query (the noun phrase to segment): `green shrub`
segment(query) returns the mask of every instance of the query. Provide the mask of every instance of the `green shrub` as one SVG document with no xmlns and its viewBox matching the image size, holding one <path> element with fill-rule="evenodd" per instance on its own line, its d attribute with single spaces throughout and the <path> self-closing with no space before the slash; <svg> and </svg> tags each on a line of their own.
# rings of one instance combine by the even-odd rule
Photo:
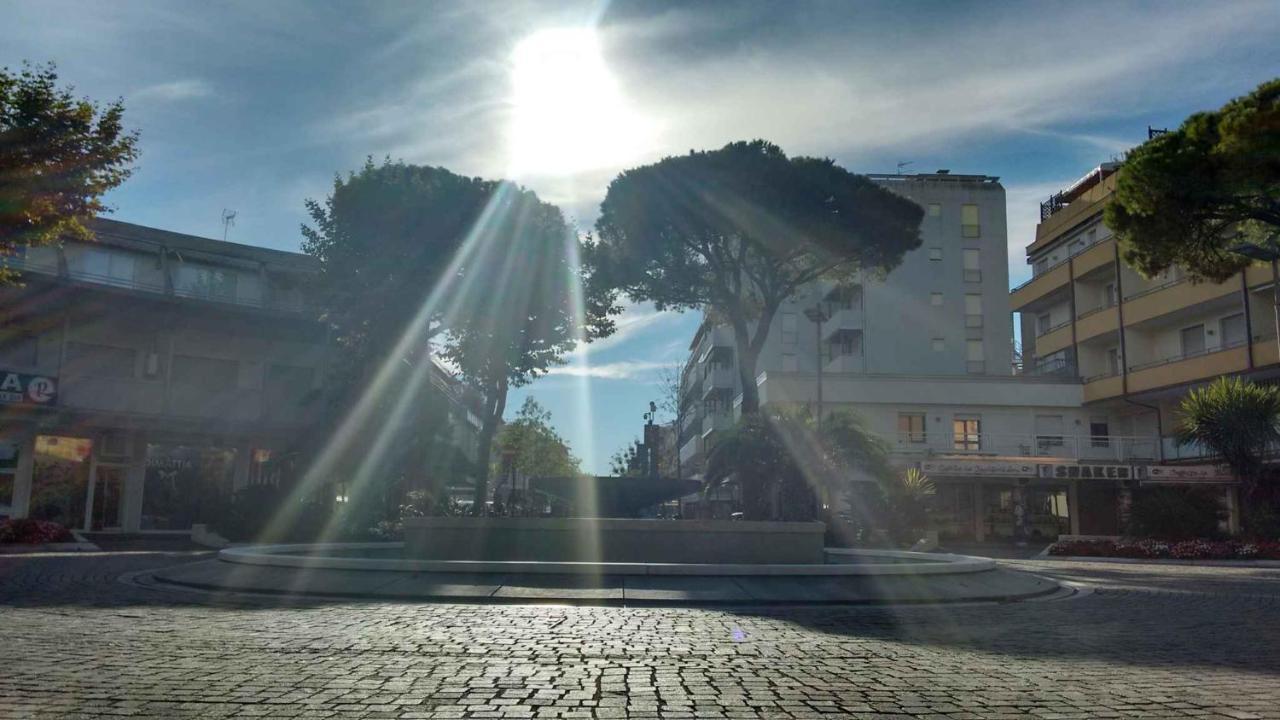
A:
<svg viewBox="0 0 1280 720">
<path fill-rule="evenodd" d="M 1134 492 L 1130 518 L 1129 534 L 1136 536 L 1172 540 L 1218 537 L 1220 508 L 1216 494 L 1201 488 L 1154 487 L 1140 489 Z"/>
<path fill-rule="evenodd" d="M 1280 540 L 1280 510 L 1272 503 L 1258 501 L 1246 504 L 1242 511 L 1242 522 L 1245 535 L 1250 538 L 1262 540 Z"/>
</svg>

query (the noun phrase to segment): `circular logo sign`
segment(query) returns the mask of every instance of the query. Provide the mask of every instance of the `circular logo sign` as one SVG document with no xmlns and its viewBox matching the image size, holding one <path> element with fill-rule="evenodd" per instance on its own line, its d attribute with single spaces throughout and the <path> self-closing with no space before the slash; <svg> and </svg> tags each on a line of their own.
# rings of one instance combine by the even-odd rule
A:
<svg viewBox="0 0 1280 720">
<path fill-rule="evenodd" d="M 31 402 L 38 403 L 48 403 L 54 398 L 56 391 L 56 385 L 50 378 L 42 377 L 34 377 L 29 382 L 27 388 L 27 395 Z"/>
</svg>

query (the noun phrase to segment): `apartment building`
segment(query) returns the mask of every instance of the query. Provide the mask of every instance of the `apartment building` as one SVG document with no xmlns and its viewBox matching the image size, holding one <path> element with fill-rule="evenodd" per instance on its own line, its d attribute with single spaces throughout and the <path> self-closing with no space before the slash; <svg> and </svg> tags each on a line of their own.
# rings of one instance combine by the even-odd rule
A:
<svg viewBox="0 0 1280 720">
<path fill-rule="evenodd" d="M 1020 319 L 1025 374 L 1059 374 L 1080 378 L 1091 421 L 1099 430 L 1152 433 L 1161 436 L 1160 459 L 1175 461 L 1205 455 L 1199 448 L 1180 448 L 1171 438 L 1177 419 L 1177 407 L 1188 389 L 1222 375 L 1234 374 L 1262 380 L 1280 375 L 1271 267 L 1258 264 L 1222 283 L 1192 283 L 1176 268 L 1154 278 L 1143 278 L 1121 260 L 1115 239 L 1103 222 L 1102 211 L 1115 186 L 1118 163 L 1103 164 L 1042 204 L 1035 240 L 1026 249 L 1034 277 L 1011 292 L 1011 306 Z"/>
<path fill-rule="evenodd" d="M 826 374 L 953 376 L 1010 375 L 1012 353 L 1007 288 L 1005 194 L 997 178 L 983 175 L 961 175 L 942 170 L 930 174 L 868 176 L 884 187 L 914 201 L 924 209 L 921 246 L 883 279 L 868 276 L 845 288 L 817 282 L 784 304 L 774 319 L 757 363 L 758 373 Z M 679 439 L 682 465 L 698 469 L 715 432 L 731 423 L 740 389 L 730 328 L 703 324 L 693 339 L 682 381 L 683 397 L 688 407 Z M 819 307 L 827 319 L 818 326 L 806 311 Z"/>
<path fill-rule="evenodd" d="M 59 247 L 31 248 L 8 264 L 22 271 L 22 286 L 0 288 L 0 516 L 44 518 L 85 530 L 189 532 L 192 523 L 209 521 L 233 491 L 252 483 L 276 483 L 301 471 L 294 464 L 312 426 L 329 356 L 326 330 L 306 301 L 304 286 L 317 268 L 309 256 L 185 235 L 101 218 L 93 223 L 96 242 L 67 241 Z M 465 392 L 440 368 L 433 378 L 466 419 Z"/>
</svg>

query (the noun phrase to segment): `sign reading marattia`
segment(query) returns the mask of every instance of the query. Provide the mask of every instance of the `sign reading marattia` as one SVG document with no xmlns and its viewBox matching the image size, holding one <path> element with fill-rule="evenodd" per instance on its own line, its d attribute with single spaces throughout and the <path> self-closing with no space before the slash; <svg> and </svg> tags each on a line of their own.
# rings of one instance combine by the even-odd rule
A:
<svg viewBox="0 0 1280 720">
<path fill-rule="evenodd" d="M 55 402 L 57 395 L 57 382 L 55 378 L 39 375 L 35 375 L 4 370 L 0 370 L 0 402 L 7 403 L 45 405 L 50 405 Z"/>
</svg>

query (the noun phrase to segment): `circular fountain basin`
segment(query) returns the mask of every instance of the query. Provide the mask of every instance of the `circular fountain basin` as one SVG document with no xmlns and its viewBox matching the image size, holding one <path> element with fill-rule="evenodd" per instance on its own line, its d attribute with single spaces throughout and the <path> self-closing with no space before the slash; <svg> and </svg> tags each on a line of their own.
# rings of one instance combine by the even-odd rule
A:
<svg viewBox="0 0 1280 720">
<path fill-rule="evenodd" d="M 371 570 L 414 573 L 533 574 L 633 576 L 637 575 L 700 576 L 856 576 L 966 574 L 994 570 L 997 564 L 991 559 L 968 556 L 887 550 L 829 549 L 824 551 L 825 561 L 817 563 L 692 563 L 495 560 L 429 560 L 403 556 L 405 543 L 329 543 L 244 546 L 220 550 L 219 559 L 225 562 L 248 565 L 335 570 Z"/>
</svg>

